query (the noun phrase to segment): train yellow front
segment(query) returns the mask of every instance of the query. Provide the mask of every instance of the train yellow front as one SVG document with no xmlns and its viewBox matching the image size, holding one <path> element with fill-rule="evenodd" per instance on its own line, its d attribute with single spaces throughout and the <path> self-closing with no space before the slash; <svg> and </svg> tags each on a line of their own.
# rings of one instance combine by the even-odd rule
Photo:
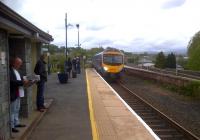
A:
<svg viewBox="0 0 200 140">
<path fill-rule="evenodd" d="M 107 49 L 102 52 L 97 54 L 93 57 L 93 61 L 92 63 L 95 69 L 99 72 L 105 77 L 109 77 L 118 78 L 120 75 L 124 67 L 124 54 L 120 51 L 116 49 Z"/>
</svg>

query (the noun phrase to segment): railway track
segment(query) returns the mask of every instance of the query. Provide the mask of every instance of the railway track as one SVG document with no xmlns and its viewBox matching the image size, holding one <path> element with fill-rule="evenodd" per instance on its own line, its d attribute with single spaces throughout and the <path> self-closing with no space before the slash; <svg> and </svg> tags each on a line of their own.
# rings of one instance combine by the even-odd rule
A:
<svg viewBox="0 0 200 140">
<path fill-rule="evenodd" d="M 112 83 L 111 85 L 126 102 L 147 124 L 158 136 L 161 140 L 200 140 L 200 138 L 199 138 L 190 132 L 185 129 L 174 121 L 165 115 L 157 109 L 141 98 L 133 92 L 120 82 L 116 83 Z"/>
<path fill-rule="evenodd" d="M 155 72 L 157 72 L 165 74 L 170 74 L 176 76 L 184 77 L 193 79 L 200 80 L 200 74 L 199 76 L 200 73 L 198 72 L 192 72 L 194 73 L 190 72 L 190 73 L 185 70 L 176 70 L 178 71 L 174 70 L 171 70 L 167 69 L 169 70 L 166 69 L 162 70 L 164 69 L 153 68 L 148 69 Z"/>
<path fill-rule="evenodd" d="M 176 76 L 184 77 L 185 78 L 189 78 L 193 79 L 200 80 L 200 72 L 196 71 L 183 70 L 169 69 L 162 69 L 156 68 L 140 67 L 134 67 L 137 68 L 147 70 L 159 73 L 168 74 Z"/>
</svg>

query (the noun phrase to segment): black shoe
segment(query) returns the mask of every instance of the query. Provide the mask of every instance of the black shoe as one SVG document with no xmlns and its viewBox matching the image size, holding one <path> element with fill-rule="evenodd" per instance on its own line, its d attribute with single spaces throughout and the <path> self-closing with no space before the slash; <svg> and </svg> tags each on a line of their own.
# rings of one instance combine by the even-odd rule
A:
<svg viewBox="0 0 200 140">
<path fill-rule="evenodd" d="M 46 110 L 42 109 L 36 109 L 40 112 L 44 112 Z"/>
<path fill-rule="evenodd" d="M 14 127 L 25 127 L 27 126 L 23 124 L 19 124 Z"/>
<path fill-rule="evenodd" d="M 46 106 L 42 106 L 41 109 L 48 109 Z"/>
<path fill-rule="evenodd" d="M 18 133 L 20 131 L 14 128 L 12 128 L 12 132 L 14 133 Z"/>
</svg>

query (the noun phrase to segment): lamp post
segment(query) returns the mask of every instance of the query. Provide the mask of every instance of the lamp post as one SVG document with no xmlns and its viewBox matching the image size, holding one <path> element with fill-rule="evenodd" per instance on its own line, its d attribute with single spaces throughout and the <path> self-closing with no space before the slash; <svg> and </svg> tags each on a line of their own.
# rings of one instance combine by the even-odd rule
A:
<svg viewBox="0 0 200 140">
<path fill-rule="evenodd" d="M 67 41 L 67 27 L 68 29 L 67 25 L 68 27 L 67 22 L 67 12 L 65 15 L 65 21 L 66 33 L 66 50 L 65 51 L 66 59 L 67 61 L 68 49 L 67 46 L 68 48 L 67 44 L 68 46 Z"/>
<path fill-rule="evenodd" d="M 47 54 L 48 60 L 48 75 L 50 75 L 50 69 L 51 67 L 50 60 L 49 56 L 50 58 L 49 46 L 48 44 L 48 50 Z"/>
<path fill-rule="evenodd" d="M 80 47 L 79 40 L 79 24 L 76 24 L 76 26 L 78 30 L 78 47 Z"/>
</svg>

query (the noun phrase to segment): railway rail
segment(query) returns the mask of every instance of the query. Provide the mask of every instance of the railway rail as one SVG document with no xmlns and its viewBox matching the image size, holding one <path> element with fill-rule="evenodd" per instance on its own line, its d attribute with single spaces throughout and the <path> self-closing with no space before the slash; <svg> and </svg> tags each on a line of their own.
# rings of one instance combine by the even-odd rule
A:
<svg viewBox="0 0 200 140">
<path fill-rule="evenodd" d="M 161 140 L 200 140 L 197 136 L 193 134 L 171 119 L 157 109 L 147 102 L 141 98 L 132 91 L 125 86 L 122 82 L 117 82 L 119 83 L 111 83 L 111 85 L 127 103 L 150 127 L 158 136 Z"/>
<path fill-rule="evenodd" d="M 137 68 L 143 69 L 147 70 L 160 73 L 173 75 L 183 77 L 189 78 L 193 79 L 200 80 L 200 72 L 196 71 L 183 70 L 169 69 L 161 69 L 157 68 L 145 67 L 134 67 Z"/>
<path fill-rule="evenodd" d="M 165 69 L 164 70 L 156 68 L 151 68 L 148 70 L 150 70 L 166 74 L 169 74 L 178 76 L 190 78 L 200 80 L 200 73 L 199 72 L 191 71 L 183 70 L 179 70 Z"/>
</svg>

